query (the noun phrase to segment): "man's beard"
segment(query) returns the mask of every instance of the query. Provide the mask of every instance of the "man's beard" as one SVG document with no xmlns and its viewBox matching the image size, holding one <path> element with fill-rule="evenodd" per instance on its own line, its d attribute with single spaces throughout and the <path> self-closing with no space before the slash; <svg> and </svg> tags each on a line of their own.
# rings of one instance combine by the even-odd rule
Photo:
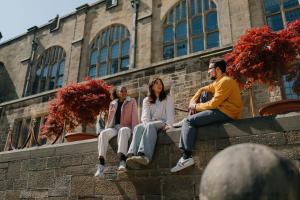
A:
<svg viewBox="0 0 300 200">
<path fill-rule="evenodd" d="M 216 77 L 211 77 L 209 78 L 213 81 L 216 80 Z"/>
</svg>

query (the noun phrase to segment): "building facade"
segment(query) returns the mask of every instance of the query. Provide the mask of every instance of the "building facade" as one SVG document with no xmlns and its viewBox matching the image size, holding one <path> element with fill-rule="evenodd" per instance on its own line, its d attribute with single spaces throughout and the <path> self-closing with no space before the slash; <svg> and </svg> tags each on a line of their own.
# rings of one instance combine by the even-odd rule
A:
<svg viewBox="0 0 300 200">
<path fill-rule="evenodd" d="M 86 4 L 77 8 L 74 12 L 62 17 L 57 16 L 44 26 L 28 28 L 27 33 L 0 44 L 0 152 L 4 149 L 8 131 L 12 130 L 12 142 L 16 148 L 21 148 L 27 145 L 28 130 L 32 129 L 37 137 L 44 118 L 47 114 L 47 104 L 55 95 L 57 89 L 69 83 L 82 81 L 88 76 L 102 79 L 113 85 L 123 85 L 127 86 L 129 94 L 137 99 L 140 107 L 143 98 L 147 93 L 147 85 L 151 77 L 161 77 L 165 83 L 166 87 L 174 96 L 176 108 L 186 108 L 189 100 L 198 88 L 209 83 L 207 76 L 207 70 L 209 59 L 216 56 L 221 56 L 232 50 L 232 46 L 248 28 L 269 25 L 275 32 L 285 27 L 287 23 L 300 18 L 299 0 L 150 0 L 101 0 L 91 5 Z M 256 115 L 260 106 L 269 102 L 283 98 L 299 98 L 291 89 L 291 83 L 284 80 L 282 87 L 271 91 L 265 85 L 257 85 L 254 89 L 254 103 Z M 242 91 L 245 108 L 243 112 L 243 118 L 251 116 L 250 112 L 248 91 Z M 176 110 L 176 118 L 181 119 L 186 113 Z M 40 138 L 38 144 L 46 143 Z M 29 145 L 37 145 L 35 141 Z"/>
</svg>

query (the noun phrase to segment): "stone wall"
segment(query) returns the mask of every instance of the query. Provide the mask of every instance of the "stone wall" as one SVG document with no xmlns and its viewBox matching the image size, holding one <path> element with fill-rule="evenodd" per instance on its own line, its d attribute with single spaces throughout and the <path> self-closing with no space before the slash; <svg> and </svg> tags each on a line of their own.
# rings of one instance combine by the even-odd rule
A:
<svg viewBox="0 0 300 200">
<path fill-rule="evenodd" d="M 0 153 L 0 199 L 56 199 L 101 199 L 106 200 L 135 199 L 181 199 L 198 199 L 200 179 L 204 169 L 211 158 L 217 153 L 228 146 L 248 142 L 267 145 L 277 150 L 282 155 L 293 161 L 300 168 L 300 137 L 299 114 L 275 117 L 263 117 L 239 120 L 232 123 L 212 125 L 200 128 L 194 152 L 195 166 L 175 174 L 168 172 L 180 156 L 178 145 L 180 131 L 179 129 L 166 133 L 160 133 L 153 161 L 149 166 L 138 170 L 130 170 L 126 173 L 116 173 L 118 162 L 116 158 L 116 139 L 112 140 L 108 151 L 107 168 L 104 179 L 93 177 L 97 164 L 97 143 L 95 139 L 85 141 L 26 149 Z"/>
</svg>

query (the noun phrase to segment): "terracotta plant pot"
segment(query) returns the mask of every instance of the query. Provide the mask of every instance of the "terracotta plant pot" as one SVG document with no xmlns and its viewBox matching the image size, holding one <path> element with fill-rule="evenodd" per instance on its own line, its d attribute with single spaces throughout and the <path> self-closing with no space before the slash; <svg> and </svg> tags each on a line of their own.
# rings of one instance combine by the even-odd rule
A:
<svg viewBox="0 0 300 200">
<path fill-rule="evenodd" d="M 280 114 L 284 114 L 289 112 L 293 112 L 300 111 L 300 99 L 296 99 L 298 100 L 283 100 L 271 103 L 263 107 L 259 110 L 260 115 L 262 116 L 266 116 Z"/>
<path fill-rule="evenodd" d="M 71 142 L 83 140 L 92 139 L 97 138 L 97 135 L 96 134 L 84 133 L 68 133 L 65 136 L 65 140 L 66 138 L 67 142 Z"/>
</svg>

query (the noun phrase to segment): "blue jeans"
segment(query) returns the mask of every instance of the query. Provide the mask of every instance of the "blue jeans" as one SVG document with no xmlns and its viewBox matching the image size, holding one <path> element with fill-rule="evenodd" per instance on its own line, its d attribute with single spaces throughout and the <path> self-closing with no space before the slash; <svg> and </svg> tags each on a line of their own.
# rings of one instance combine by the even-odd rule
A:
<svg viewBox="0 0 300 200">
<path fill-rule="evenodd" d="M 216 123 L 226 122 L 232 120 L 231 118 L 217 109 L 211 109 L 213 110 L 208 110 L 197 113 L 193 115 L 191 115 L 184 119 L 184 120 L 181 131 L 181 135 L 179 144 L 179 148 L 183 149 L 185 151 L 192 151 L 196 138 L 198 129 L 199 127 L 211 124 Z"/>
<path fill-rule="evenodd" d="M 162 129 L 165 125 L 166 124 L 161 121 L 152 121 L 145 124 L 142 123 L 135 126 L 133 133 L 133 137 L 127 154 L 136 155 L 139 153 L 142 153 L 151 160 L 154 152 L 157 139 L 157 135 L 158 131 Z"/>
</svg>

